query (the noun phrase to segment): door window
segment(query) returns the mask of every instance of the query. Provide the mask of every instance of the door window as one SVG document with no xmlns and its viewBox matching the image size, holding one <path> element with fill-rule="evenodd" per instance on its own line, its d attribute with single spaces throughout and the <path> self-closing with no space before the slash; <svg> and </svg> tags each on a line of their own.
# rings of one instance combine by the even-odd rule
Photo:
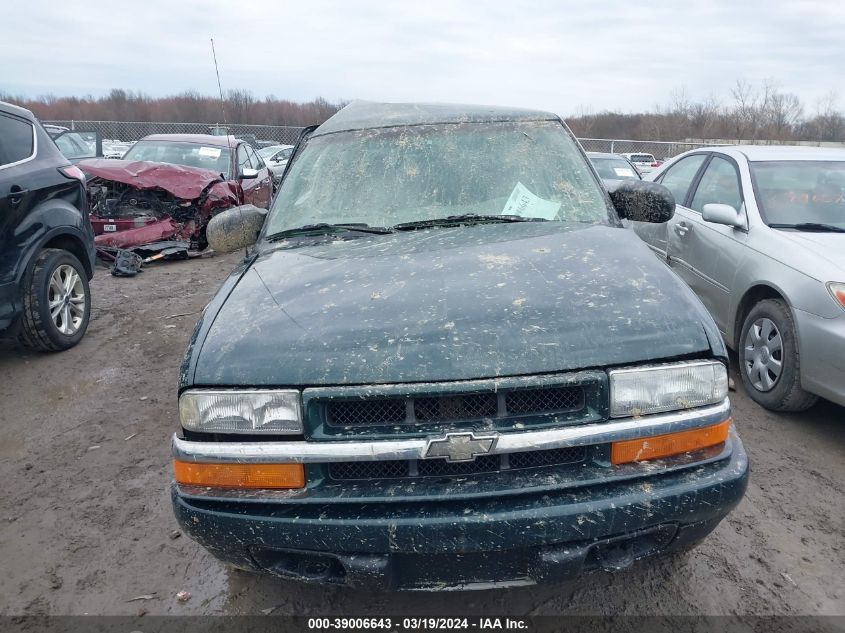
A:
<svg viewBox="0 0 845 633">
<path fill-rule="evenodd" d="M 56 137 L 54 141 L 59 149 L 66 158 L 70 159 L 87 158 L 91 158 L 95 157 L 96 152 L 89 147 L 81 136 L 73 132 L 69 132 Z"/>
<path fill-rule="evenodd" d="M 30 123 L 16 117 L 0 114 L 0 166 L 16 163 L 31 158 L 34 154 L 34 128 Z"/>
<path fill-rule="evenodd" d="M 684 205 L 687 193 L 693 180 L 701 165 L 707 157 L 706 154 L 697 154 L 685 158 L 668 168 L 659 182 L 665 186 L 671 191 L 677 204 Z"/>
<path fill-rule="evenodd" d="M 240 144 L 237 149 L 238 176 L 243 173 L 244 169 L 253 169 L 252 165 L 246 150 L 246 144 Z"/>
<path fill-rule="evenodd" d="M 254 169 L 260 170 L 264 167 L 264 163 L 260 156 L 257 154 L 251 146 L 247 146 L 246 149 L 250 159 L 250 161 Z"/>
<path fill-rule="evenodd" d="M 733 164 L 727 160 L 714 156 L 703 175 L 698 185 L 690 207 L 696 211 L 701 212 L 705 204 L 715 203 L 728 204 L 736 210 L 741 209 L 742 197 L 737 173 Z"/>
</svg>

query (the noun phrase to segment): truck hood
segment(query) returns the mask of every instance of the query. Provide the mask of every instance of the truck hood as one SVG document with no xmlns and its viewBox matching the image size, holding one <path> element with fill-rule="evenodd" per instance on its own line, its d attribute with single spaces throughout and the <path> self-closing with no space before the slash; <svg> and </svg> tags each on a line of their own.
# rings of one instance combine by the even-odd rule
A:
<svg viewBox="0 0 845 633">
<path fill-rule="evenodd" d="M 431 229 L 296 247 L 285 245 L 267 250 L 227 281 L 198 324 L 183 371 L 182 385 L 310 386 L 458 380 L 543 373 L 624 364 L 710 352 L 715 326 L 694 294 L 629 230 L 604 226 L 581 228 L 550 222 Z"/>
<path fill-rule="evenodd" d="M 191 200 L 198 198 L 205 192 L 213 187 L 221 189 L 218 194 L 224 197 L 231 196 L 234 192 L 230 191 L 221 174 L 208 170 L 180 165 L 145 161 L 130 161 L 110 159 L 92 159 L 79 162 L 78 166 L 88 177 L 92 176 L 129 185 L 137 189 L 161 189 L 180 199 Z"/>
</svg>

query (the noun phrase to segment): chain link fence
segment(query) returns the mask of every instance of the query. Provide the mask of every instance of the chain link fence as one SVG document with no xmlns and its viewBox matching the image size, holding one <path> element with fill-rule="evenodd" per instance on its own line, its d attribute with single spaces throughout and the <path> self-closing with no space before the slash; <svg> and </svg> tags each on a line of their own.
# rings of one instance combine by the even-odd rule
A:
<svg viewBox="0 0 845 633">
<path fill-rule="evenodd" d="M 43 123 L 65 127 L 74 130 L 97 131 L 103 139 L 132 143 L 149 134 L 201 133 L 210 133 L 211 129 L 218 126 L 205 123 L 145 122 L 99 121 L 43 121 Z M 649 153 L 659 160 L 670 158 L 691 149 L 707 145 L 707 143 L 671 142 L 612 139 L 581 138 L 579 140 L 586 151 L 617 153 Z M 259 125 L 247 124 L 229 124 L 225 126 L 233 135 L 251 140 L 263 141 L 281 144 L 295 144 L 303 128 L 294 126 Z"/>
<path fill-rule="evenodd" d="M 242 124 L 213 125 L 206 123 L 93 121 L 60 121 L 42 121 L 43 124 L 65 127 L 71 130 L 97 131 L 102 139 L 126 142 L 133 142 L 152 134 L 210 134 L 213 128 L 227 128 L 230 133 L 238 137 L 246 136 L 248 140 L 268 141 L 277 144 L 295 144 L 303 128 L 295 126 L 285 126 Z"/>
</svg>

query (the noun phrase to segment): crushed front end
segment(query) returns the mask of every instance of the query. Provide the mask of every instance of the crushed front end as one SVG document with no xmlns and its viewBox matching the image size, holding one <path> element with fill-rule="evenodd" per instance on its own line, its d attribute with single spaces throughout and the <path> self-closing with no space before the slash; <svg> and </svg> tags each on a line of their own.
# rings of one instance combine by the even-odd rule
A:
<svg viewBox="0 0 845 633">
<path fill-rule="evenodd" d="M 383 590 L 438 590 L 483 588 L 562 581 L 594 569 L 617 570 L 654 555 L 686 548 L 704 538 L 743 497 L 749 465 L 741 442 L 732 426 L 724 360 L 699 359 L 643 366 L 466 381 L 272 390 L 187 389 L 179 400 L 183 429 L 172 445 L 176 478 L 171 492 L 177 517 L 184 531 L 221 559 L 234 565 L 292 579 Z M 681 385 L 674 392 L 655 396 L 657 384 Z"/>
<path fill-rule="evenodd" d="M 115 160 L 92 160 L 82 162 L 79 166 L 88 177 L 86 185 L 91 209 L 91 221 L 95 235 L 95 242 L 98 247 L 130 248 L 163 241 L 185 241 L 190 249 L 201 250 L 207 246 L 205 227 L 216 212 L 239 205 L 238 189 L 219 175 L 207 170 L 176 165 L 138 161 L 130 162 Z"/>
</svg>

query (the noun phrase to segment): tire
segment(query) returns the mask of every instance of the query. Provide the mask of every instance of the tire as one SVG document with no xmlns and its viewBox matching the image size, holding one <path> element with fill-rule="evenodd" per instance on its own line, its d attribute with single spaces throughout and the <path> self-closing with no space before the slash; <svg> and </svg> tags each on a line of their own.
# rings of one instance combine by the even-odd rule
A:
<svg viewBox="0 0 845 633">
<path fill-rule="evenodd" d="M 61 351 L 71 348 L 81 340 L 85 333 L 90 319 L 91 299 L 87 275 L 82 265 L 74 255 L 65 250 L 48 248 L 40 252 L 26 274 L 22 290 L 23 306 L 19 339 L 24 346 L 37 351 Z M 51 303 L 56 316 L 51 313 Z"/>
<path fill-rule="evenodd" d="M 796 339 L 794 321 L 788 305 L 781 299 L 766 299 L 756 304 L 747 315 L 742 326 L 738 343 L 739 372 L 744 385 L 751 398 L 767 409 L 784 412 L 796 412 L 805 410 L 815 404 L 818 397 L 802 389 L 800 378 L 800 354 Z"/>
</svg>

